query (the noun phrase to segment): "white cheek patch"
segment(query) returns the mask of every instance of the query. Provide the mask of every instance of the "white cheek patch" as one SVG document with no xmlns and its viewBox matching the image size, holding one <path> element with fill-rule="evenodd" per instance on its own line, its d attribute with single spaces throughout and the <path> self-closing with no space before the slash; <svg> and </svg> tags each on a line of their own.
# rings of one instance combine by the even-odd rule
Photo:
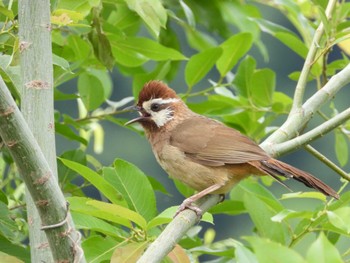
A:
<svg viewBox="0 0 350 263">
<path fill-rule="evenodd" d="M 164 125 L 173 118 L 173 112 L 170 108 L 166 108 L 158 112 L 152 112 L 152 119 L 158 127 L 162 127 Z"/>
<path fill-rule="evenodd" d="M 143 103 L 142 106 L 145 111 L 150 114 L 152 119 L 158 127 L 162 127 L 163 126 L 169 121 L 174 118 L 173 117 L 173 110 L 169 107 L 163 109 L 157 112 L 155 112 L 151 110 L 151 106 L 153 103 L 157 103 L 161 105 L 165 104 L 174 103 L 179 101 L 179 99 L 175 98 L 171 98 L 167 99 L 155 98 L 157 99 L 152 99 Z"/>
</svg>

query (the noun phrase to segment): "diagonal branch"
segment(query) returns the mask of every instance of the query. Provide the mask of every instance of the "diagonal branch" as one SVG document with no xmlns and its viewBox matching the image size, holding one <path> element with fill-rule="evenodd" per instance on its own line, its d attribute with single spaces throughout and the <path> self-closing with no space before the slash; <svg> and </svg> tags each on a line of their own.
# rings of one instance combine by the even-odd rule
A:
<svg viewBox="0 0 350 263">
<path fill-rule="evenodd" d="M 342 112 L 325 122 L 313 129 L 295 138 L 282 143 L 272 145 L 269 149 L 273 154 L 273 156 L 278 156 L 286 153 L 301 147 L 304 145 L 309 143 L 324 135 L 345 122 L 346 120 L 350 119 L 350 107 Z"/>
<path fill-rule="evenodd" d="M 350 174 L 345 172 L 344 170 L 339 167 L 325 156 L 323 154 L 319 152 L 311 146 L 309 145 L 305 145 L 305 147 L 304 147 L 307 151 L 318 159 L 329 167 L 343 178 L 346 180 L 350 182 Z"/>
<path fill-rule="evenodd" d="M 293 100 L 293 104 L 291 114 L 299 110 L 302 105 L 306 86 L 308 77 L 316 56 L 320 41 L 324 33 L 324 26 L 321 22 L 316 30 L 310 47 L 302 69 L 301 74 L 298 80 L 295 91 Z M 329 20 L 335 8 L 338 1 L 336 0 L 329 0 L 328 4 L 325 12 L 328 19 Z"/>
<path fill-rule="evenodd" d="M 188 209 L 183 211 L 168 224 L 166 228 L 158 237 L 147 249 L 141 258 L 136 262 L 139 263 L 159 262 L 170 253 L 173 248 L 180 240 L 192 226 L 198 222 L 196 213 L 193 211 Z M 205 196 L 199 200 L 198 200 L 197 204 L 200 209 L 205 212 L 215 205 L 220 201 L 220 195 L 211 195 L 209 196 Z M 158 248 L 162 248 L 161 250 Z"/>
<path fill-rule="evenodd" d="M 65 222 L 62 226 L 51 228 L 45 230 L 55 262 L 73 262 L 76 258 L 77 262 L 84 261 L 82 251 L 79 246 L 79 233 L 74 231 L 68 223 L 66 219 L 69 214 L 64 196 L 59 187 L 57 180 L 54 176 L 41 150 L 29 128 L 5 84 L 0 76 L 0 135 L 4 143 L 9 150 L 32 197 L 40 216 L 42 224 L 46 226 L 54 225 L 60 222 Z"/>
<path fill-rule="evenodd" d="M 345 86 L 350 83 L 350 63 L 345 68 L 332 77 L 325 86 L 308 99 L 299 110 L 290 115 L 284 124 L 263 142 L 261 146 L 267 150 L 275 144 L 277 143 L 284 142 L 291 138 L 295 137 L 304 126 L 309 122 L 312 117 L 322 106 L 333 98 L 339 90 Z"/>
</svg>

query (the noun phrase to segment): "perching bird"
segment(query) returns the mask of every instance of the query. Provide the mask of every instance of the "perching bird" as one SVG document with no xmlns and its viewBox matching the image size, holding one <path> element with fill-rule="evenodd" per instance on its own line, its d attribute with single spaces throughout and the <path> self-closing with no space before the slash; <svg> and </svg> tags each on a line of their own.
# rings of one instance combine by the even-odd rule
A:
<svg viewBox="0 0 350 263">
<path fill-rule="evenodd" d="M 200 209 L 192 204 L 198 199 L 208 194 L 226 194 L 240 181 L 250 175 L 264 176 L 269 175 L 276 179 L 280 176 L 294 179 L 303 183 L 307 186 L 318 190 L 324 194 L 336 198 L 340 197 L 335 191 L 320 180 L 308 173 L 271 157 L 257 144 L 249 138 L 238 131 L 210 118 L 192 112 L 170 87 L 159 81 L 151 81 L 145 84 L 139 95 L 138 101 L 134 109 L 138 111 L 140 116 L 126 123 L 126 125 L 137 122 L 141 124 L 150 143 L 157 161 L 170 176 L 179 180 L 199 192 L 188 198 L 180 205 L 177 214 L 187 208 L 194 210 L 197 214 L 201 215 Z"/>
</svg>

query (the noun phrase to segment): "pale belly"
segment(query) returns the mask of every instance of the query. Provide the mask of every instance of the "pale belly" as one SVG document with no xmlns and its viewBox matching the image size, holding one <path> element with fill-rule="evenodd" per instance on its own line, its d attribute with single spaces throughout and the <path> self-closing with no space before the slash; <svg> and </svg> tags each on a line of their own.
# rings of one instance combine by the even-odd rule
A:
<svg viewBox="0 0 350 263">
<path fill-rule="evenodd" d="M 215 184 L 221 184 L 222 188 L 212 193 L 219 194 L 227 193 L 236 183 L 248 176 L 248 174 L 236 172 L 230 168 L 234 166 L 227 166 L 227 165 L 216 167 L 205 166 L 197 163 L 187 158 L 184 153 L 180 151 L 175 147 L 168 145 L 163 147 L 162 151 L 158 152 L 154 152 L 158 162 L 171 178 L 175 178 L 192 188 L 199 191 L 203 190 Z"/>
</svg>

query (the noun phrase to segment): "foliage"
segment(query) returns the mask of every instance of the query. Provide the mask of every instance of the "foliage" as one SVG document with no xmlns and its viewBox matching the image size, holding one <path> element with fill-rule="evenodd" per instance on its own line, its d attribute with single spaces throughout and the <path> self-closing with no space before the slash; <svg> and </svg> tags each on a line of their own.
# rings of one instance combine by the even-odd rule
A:
<svg viewBox="0 0 350 263">
<path fill-rule="evenodd" d="M 147 176 L 131 163 L 117 159 L 109 166 L 102 166 L 100 162 L 85 151 L 93 142 L 96 151 L 102 151 L 103 135 L 102 119 L 121 126 L 125 121 L 121 116 L 123 106 L 131 101 L 129 97 L 117 102 L 109 101 L 114 88 L 109 70 L 115 69 L 133 80 L 132 91 L 135 98 L 145 82 L 156 78 L 170 82 L 178 75 L 187 83 L 187 91 L 181 96 L 195 112 L 216 118 L 248 135 L 258 142 L 276 129 L 276 121 L 290 113 L 292 101 L 283 88 L 276 90 L 276 73 L 270 68 L 260 68 L 258 58 L 262 57 L 266 61 L 275 55 L 270 54 L 262 37 L 267 34 L 281 42 L 297 56 L 306 59 L 316 27 L 322 22 L 325 29 L 308 79 L 309 83 L 321 89 L 327 80 L 349 63 L 349 18 L 350 4 L 342 1 L 337 4 L 329 21 L 325 13 L 327 1 L 224 1 L 96 0 L 57 0 L 52 2 L 52 33 L 55 91 L 55 101 L 78 100 L 79 118 L 56 111 L 56 128 L 58 134 L 79 143 L 80 148 L 63 153 L 58 160 L 59 182 L 69 201 L 74 221 L 83 234 L 83 248 L 89 262 L 134 262 L 171 220 L 176 208 L 172 207 L 158 213 L 154 191 L 166 192 L 159 182 Z M 192 228 L 168 256 L 164 262 L 196 262 L 201 255 L 213 255 L 220 262 L 268 262 L 341 262 L 350 260 L 348 246 L 344 245 L 349 237 L 350 193 L 344 192 L 339 200 L 327 200 L 317 192 L 287 194 L 278 199 L 268 190 L 271 180 L 265 179 L 261 183 L 252 177 L 242 182 L 230 192 L 229 198 L 211 209 L 202 220 L 213 223 L 212 214 L 249 215 L 255 227 L 243 236 L 215 241 L 215 231 L 210 228 L 200 237 L 201 224 Z M 24 187 L 13 162 L 6 149 L 2 149 L 0 191 L 0 261 L 9 255 L 28 263 L 26 212 L 23 208 Z M 18 44 L 16 0 L 7 5 L 0 3 L 1 44 L 0 72 L 16 100 L 20 101 L 18 57 L 23 44 Z M 348 163 L 349 122 L 334 130 L 336 161 L 343 167 Z M 338 113 L 338 106 L 331 102 L 318 114 L 327 120 Z M 103 201 L 94 199 L 84 194 L 83 189 L 91 184 L 101 193 Z M 268 12 L 278 13 L 290 22 L 289 28 L 273 21 Z M 63 92 L 62 85 L 73 79 L 77 80 L 76 89 Z M 291 84 L 300 77 L 300 70 L 289 74 Z M 176 184 L 181 192 L 187 191 L 183 185 Z M 75 183 L 81 176 L 85 182 L 79 185 Z M 348 182 L 342 180 L 341 193 Z"/>
</svg>

